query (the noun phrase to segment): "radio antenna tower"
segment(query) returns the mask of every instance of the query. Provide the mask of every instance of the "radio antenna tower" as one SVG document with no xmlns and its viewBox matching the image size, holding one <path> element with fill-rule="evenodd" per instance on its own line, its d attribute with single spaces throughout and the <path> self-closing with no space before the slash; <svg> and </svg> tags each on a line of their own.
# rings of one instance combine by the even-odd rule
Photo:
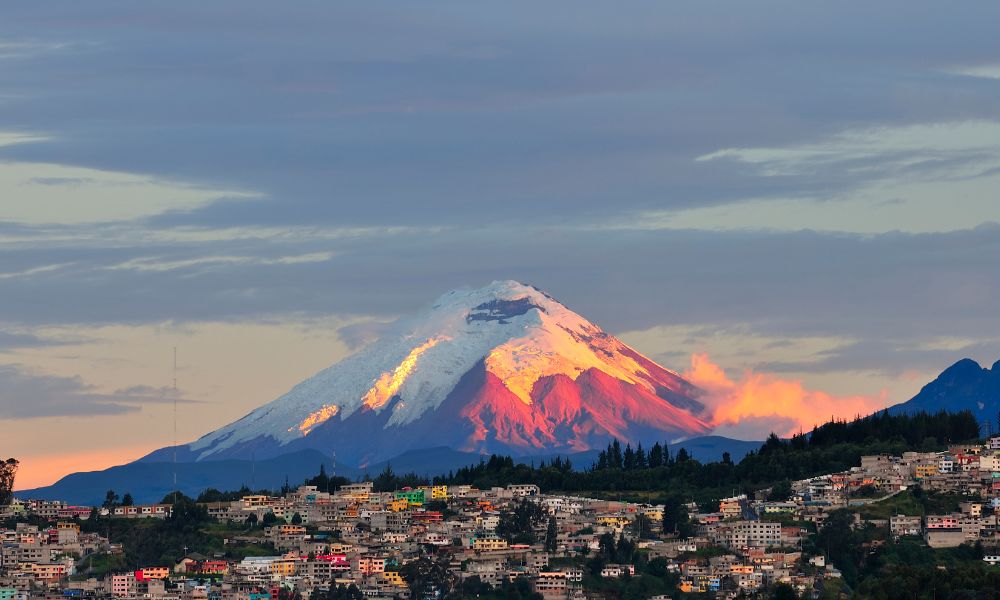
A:
<svg viewBox="0 0 1000 600">
<path fill-rule="evenodd" d="M 175 345 L 173 348 L 173 371 L 172 378 L 173 400 L 173 433 L 172 456 L 173 484 L 173 502 L 176 507 L 177 500 L 177 349 Z"/>
</svg>

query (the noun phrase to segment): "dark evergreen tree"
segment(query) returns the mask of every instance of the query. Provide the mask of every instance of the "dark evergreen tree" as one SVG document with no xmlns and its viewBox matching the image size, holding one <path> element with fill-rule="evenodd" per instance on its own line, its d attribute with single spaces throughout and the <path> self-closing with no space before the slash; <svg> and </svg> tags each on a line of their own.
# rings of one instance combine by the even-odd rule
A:
<svg viewBox="0 0 1000 600">
<path fill-rule="evenodd" d="M 620 443 L 617 439 L 614 439 L 609 450 L 609 468 L 617 470 L 623 470 L 623 455 Z"/>
<path fill-rule="evenodd" d="M 623 458 L 623 466 L 624 470 L 628 471 L 632 470 L 636 467 L 635 460 L 635 454 L 630 444 L 627 444 L 624 451 Z"/>
<path fill-rule="evenodd" d="M 663 499 L 664 509 L 662 523 L 662 528 L 664 533 L 670 535 L 676 535 L 684 540 L 694 534 L 695 527 L 690 520 L 688 512 L 681 497 L 675 494 L 670 494 Z"/>
<path fill-rule="evenodd" d="M 651 468 L 656 468 L 661 467 L 664 463 L 663 448 L 659 442 L 656 442 L 650 450 L 648 458 L 648 466 Z"/>
<path fill-rule="evenodd" d="M 635 468 L 640 469 L 644 469 L 648 468 L 647 456 L 640 441 L 637 447 L 635 454 Z"/>
<path fill-rule="evenodd" d="M 595 468 L 597 470 L 605 470 L 609 468 L 608 454 L 605 450 L 601 450 L 599 454 Z"/>
<path fill-rule="evenodd" d="M 784 479 L 774 484 L 768 496 L 768 501 L 787 501 L 791 496 L 793 492 L 790 480 Z"/>
<path fill-rule="evenodd" d="M 514 509 L 501 511 L 496 533 L 511 543 L 523 543 L 532 544 L 536 542 L 537 537 L 535 532 L 545 521 L 547 515 L 541 505 L 534 502 L 524 500 L 516 503 Z"/>
<path fill-rule="evenodd" d="M 337 586 L 331 585 L 329 590 L 324 594 L 316 594 L 316 596 L 322 600 L 367 600 L 364 595 L 356 585 L 352 583 L 350 586 L 338 585 Z"/>
<path fill-rule="evenodd" d="M 790 585 L 780 581 L 773 586 L 769 595 L 770 600 L 797 600 L 798 596 L 794 588 Z"/>
<path fill-rule="evenodd" d="M 117 493 L 113 490 L 107 490 L 104 502 L 102 503 L 102 507 L 107 509 L 111 509 L 119 505 L 119 497 Z"/>
<path fill-rule="evenodd" d="M 15 478 L 20 462 L 13 458 L 9 458 L 6 460 L 0 460 L 0 506 L 5 506 L 11 503 Z"/>
<path fill-rule="evenodd" d="M 555 553 L 558 548 L 558 535 L 557 522 L 555 516 L 550 516 L 548 523 L 544 545 L 545 551 L 551 553 Z"/>
<path fill-rule="evenodd" d="M 330 480 L 325 469 L 325 465 L 321 464 L 318 475 L 305 481 L 305 484 L 316 487 L 319 491 L 330 492 Z"/>
<path fill-rule="evenodd" d="M 617 553 L 617 548 L 614 536 L 610 533 L 603 533 L 598 540 L 599 546 L 599 555 L 607 562 L 613 562 Z"/>
<path fill-rule="evenodd" d="M 400 570 L 401 575 L 407 583 L 411 593 L 411 597 L 415 600 L 424 600 L 432 598 L 445 597 L 451 588 L 453 581 L 447 559 L 438 561 L 426 556 L 422 557 L 404 564 Z"/>
<path fill-rule="evenodd" d="M 612 560 L 616 563 L 629 564 L 634 562 L 636 549 L 636 543 L 626 538 L 622 532 L 619 537 L 615 545 Z"/>
</svg>

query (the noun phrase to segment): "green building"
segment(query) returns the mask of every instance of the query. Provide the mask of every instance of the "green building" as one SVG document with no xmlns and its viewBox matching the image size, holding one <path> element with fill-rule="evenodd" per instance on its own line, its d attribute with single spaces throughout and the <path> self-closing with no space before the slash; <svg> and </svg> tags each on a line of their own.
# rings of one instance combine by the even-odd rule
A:
<svg viewBox="0 0 1000 600">
<path fill-rule="evenodd" d="M 424 490 L 407 490 L 403 491 L 395 492 L 395 499 L 405 499 L 409 505 L 414 506 L 424 505 L 425 499 L 425 495 Z"/>
</svg>

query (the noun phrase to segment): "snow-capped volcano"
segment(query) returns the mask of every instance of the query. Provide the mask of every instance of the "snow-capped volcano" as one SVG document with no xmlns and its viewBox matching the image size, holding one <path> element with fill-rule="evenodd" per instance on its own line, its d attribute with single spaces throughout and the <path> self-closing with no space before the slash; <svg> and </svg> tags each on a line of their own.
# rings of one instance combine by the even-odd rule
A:
<svg viewBox="0 0 1000 600">
<path fill-rule="evenodd" d="M 386 459 L 411 449 L 445 446 L 460 450 L 522 454 L 544 451 L 580 451 L 606 444 L 612 438 L 637 441 L 660 440 L 708 432 L 708 426 L 699 416 L 698 390 L 677 374 L 664 369 L 534 287 L 511 281 L 498 281 L 479 289 L 450 291 L 416 316 L 399 320 L 382 337 L 355 354 L 299 384 L 283 396 L 189 445 L 195 460 L 273 456 L 305 447 L 337 451 L 344 459 L 361 464 Z"/>
</svg>

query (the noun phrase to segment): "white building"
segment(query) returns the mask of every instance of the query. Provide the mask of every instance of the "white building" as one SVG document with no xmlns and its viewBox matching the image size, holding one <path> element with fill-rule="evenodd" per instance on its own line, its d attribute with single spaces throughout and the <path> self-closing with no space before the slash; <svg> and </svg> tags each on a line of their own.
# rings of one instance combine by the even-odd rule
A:
<svg viewBox="0 0 1000 600">
<path fill-rule="evenodd" d="M 534 484 L 512 484 L 507 486 L 507 490 L 515 497 L 523 497 L 536 496 L 540 494 L 540 488 Z"/>
<path fill-rule="evenodd" d="M 631 576 L 635 574 L 635 570 L 634 565 L 612 564 L 607 564 L 601 571 L 601 577 L 608 578 L 618 578 L 627 574 Z"/>
</svg>

